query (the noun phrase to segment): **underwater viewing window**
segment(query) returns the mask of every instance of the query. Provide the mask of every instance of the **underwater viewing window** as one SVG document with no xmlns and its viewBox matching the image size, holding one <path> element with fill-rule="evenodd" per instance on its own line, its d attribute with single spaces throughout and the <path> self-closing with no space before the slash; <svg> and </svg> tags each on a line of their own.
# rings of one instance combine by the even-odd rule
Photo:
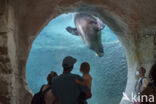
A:
<svg viewBox="0 0 156 104">
<path fill-rule="evenodd" d="M 44 29 L 40 32 L 38 36 L 34 41 L 32 45 L 32 48 L 29 55 L 26 67 L 26 75 L 29 87 L 32 91 L 34 93 L 38 92 L 42 85 L 47 83 L 46 78 L 50 71 L 55 71 L 59 74 L 58 75 L 62 73 L 63 69 L 62 68 L 62 61 L 64 57 L 68 56 L 72 56 L 76 58 L 77 60 L 76 64 L 74 66 L 72 73 L 78 74 L 82 76 L 79 70 L 82 62 L 87 62 L 89 63 L 91 68 L 90 73 L 92 77 L 92 98 L 88 100 L 88 104 L 118 104 L 120 101 L 122 97 L 122 93 L 125 89 L 127 80 L 127 65 L 125 53 L 124 49 L 120 42 L 116 36 L 110 28 L 106 25 L 102 31 L 102 42 L 104 50 L 104 55 L 103 57 L 99 57 L 95 55 L 95 52 L 88 48 L 83 42 L 80 37 L 81 36 L 75 36 L 66 31 L 66 27 L 70 26 L 75 27 L 74 22 L 73 16 L 72 12 L 67 14 L 63 14 L 50 21 L 48 25 L 44 27 Z"/>
</svg>

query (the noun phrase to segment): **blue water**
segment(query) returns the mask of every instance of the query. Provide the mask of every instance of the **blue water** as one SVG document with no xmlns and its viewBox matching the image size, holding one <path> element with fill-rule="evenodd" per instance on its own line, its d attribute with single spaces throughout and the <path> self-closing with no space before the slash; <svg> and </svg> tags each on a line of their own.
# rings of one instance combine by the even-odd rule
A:
<svg viewBox="0 0 156 104">
<path fill-rule="evenodd" d="M 100 58 L 96 56 L 94 52 L 87 48 L 82 41 L 79 36 L 73 36 L 64 29 L 68 26 L 73 26 L 74 28 L 73 17 L 71 13 L 68 14 L 64 14 L 60 16 L 59 16 L 51 21 L 49 23 L 40 33 L 33 43 L 32 48 L 29 55 L 26 67 L 26 75 L 29 87 L 32 91 L 34 93 L 36 93 L 40 88 L 42 84 L 46 84 L 46 77 L 51 70 L 55 71 L 59 74 L 63 73 L 62 72 L 62 68 L 61 64 L 64 57 L 69 55 L 74 57 L 78 59 L 78 62 L 76 63 L 72 72 L 73 73 L 81 74 L 79 71 L 80 64 L 85 61 L 89 62 L 91 66 L 91 74 L 93 79 L 92 86 L 92 90 L 93 96 L 89 101 L 88 99 L 89 104 L 117 104 L 119 103 L 122 96 L 122 92 L 124 91 L 127 79 L 127 66 L 125 54 L 124 49 L 118 39 L 108 26 L 105 27 L 102 32 L 102 37 L 104 48 L 104 53 L 105 53 L 104 57 Z"/>
</svg>

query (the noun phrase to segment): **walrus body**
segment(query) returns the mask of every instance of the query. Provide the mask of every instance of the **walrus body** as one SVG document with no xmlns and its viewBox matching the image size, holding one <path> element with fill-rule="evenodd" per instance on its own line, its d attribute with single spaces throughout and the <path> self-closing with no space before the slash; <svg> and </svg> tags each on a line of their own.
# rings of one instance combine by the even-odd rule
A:
<svg viewBox="0 0 156 104">
<path fill-rule="evenodd" d="M 101 57 L 105 54 L 104 53 L 101 36 L 101 31 L 105 26 L 102 21 L 98 18 L 89 14 L 83 13 L 76 13 L 74 16 L 74 21 L 76 28 L 68 27 L 66 29 L 68 32 L 74 35 L 80 36 L 84 43 L 91 49 L 96 52 L 96 54 L 100 57 Z"/>
</svg>

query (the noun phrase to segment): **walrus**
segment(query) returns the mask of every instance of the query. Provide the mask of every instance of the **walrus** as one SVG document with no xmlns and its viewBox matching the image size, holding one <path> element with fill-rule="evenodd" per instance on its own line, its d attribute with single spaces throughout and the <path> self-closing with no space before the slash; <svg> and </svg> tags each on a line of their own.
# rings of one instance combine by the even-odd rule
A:
<svg viewBox="0 0 156 104">
<path fill-rule="evenodd" d="M 101 31 L 105 26 L 104 24 L 99 18 L 89 14 L 85 13 L 75 13 L 74 16 L 74 20 L 75 28 L 69 26 L 65 29 L 70 33 L 74 35 L 79 36 L 80 36 L 83 41 L 91 50 L 95 51 L 98 56 L 101 57 L 104 55 L 104 51 L 101 39 Z"/>
</svg>

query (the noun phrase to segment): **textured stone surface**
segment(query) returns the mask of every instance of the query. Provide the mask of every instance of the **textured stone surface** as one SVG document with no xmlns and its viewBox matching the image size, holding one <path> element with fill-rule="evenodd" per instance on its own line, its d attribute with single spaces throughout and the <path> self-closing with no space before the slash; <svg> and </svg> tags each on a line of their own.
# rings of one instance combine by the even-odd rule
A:
<svg viewBox="0 0 156 104">
<path fill-rule="evenodd" d="M 10 96 L 9 92 L 10 93 L 9 91 L 10 87 L 9 89 L 10 85 L 9 80 L 8 81 L 8 76 L 4 75 L 6 76 L 1 77 L 3 76 L 1 76 L 0 84 L 1 82 L 0 90 L 1 88 L 0 93 L 1 93 L 0 96 L 0 103 L 5 104 L 10 104 L 11 95 L 10 97 L 9 94 Z"/>
<path fill-rule="evenodd" d="M 0 32 L 4 32 L 7 31 L 7 17 L 6 19 L 7 15 L 6 16 L 7 12 L 7 0 L 0 0 L 0 25 L 1 23 L 0 28 Z"/>
<path fill-rule="evenodd" d="M 11 97 L 11 93 L 10 91 L 11 85 L 10 76 L 12 72 L 13 71 L 11 67 L 11 63 L 8 55 L 8 51 L 7 40 L 8 39 L 7 32 L 2 32 L 4 33 L 0 33 L 0 80 L 1 78 L 0 83 L 1 83 L 0 86 L 0 90 L 1 88 L 0 93 L 0 103 L 5 104 L 10 104 Z"/>
<path fill-rule="evenodd" d="M 8 54 L 7 39 L 8 39 L 7 34 L 8 33 L 0 33 L 0 80 L 1 78 L 0 83 L 1 83 L 0 86 L 0 90 L 1 88 L 0 93 L 0 103 L 5 104 L 10 104 L 11 94 L 10 96 L 10 91 L 11 85 L 10 87 L 11 83 L 10 80 L 10 76 L 13 70 L 12 71 L 10 60 Z"/>
<path fill-rule="evenodd" d="M 155 64 L 156 62 L 156 33 L 154 36 L 154 54 Z"/>
<path fill-rule="evenodd" d="M 17 102 L 12 100 L 13 98 L 13 90 L 14 92 L 13 86 L 14 86 L 17 84 L 13 82 L 13 78 L 14 69 L 12 66 L 13 62 L 11 62 L 12 58 L 12 57 L 9 56 L 10 50 L 11 49 L 9 44 L 7 43 L 14 42 L 11 38 L 11 40 L 9 40 L 11 35 L 13 36 L 13 34 L 9 34 L 11 30 L 12 32 L 14 28 L 10 28 L 10 24 L 14 21 L 9 21 L 10 15 L 9 17 L 10 13 L 9 14 L 10 10 L 10 7 L 8 3 L 9 3 L 8 0 L 0 0 L 0 84 L 1 82 L 0 87 L 0 104 L 16 104 L 13 102 Z M 15 48 L 14 46 L 13 48 Z M 15 98 L 14 100 L 16 100 Z M 15 38 L 15 35 L 14 36 Z"/>
<path fill-rule="evenodd" d="M 128 79 L 127 86 L 125 92 L 129 95 L 134 90 L 135 80 L 136 82 L 135 73 L 136 69 L 139 65 L 143 65 L 148 71 L 153 63 L 156 51 L 155 39 L 156 27 L 156 10 L 155 6 L 156 4 L 156 0 L 91 0 L 55 0 L 0 0 L 0 82 L 3 84 L 0 84 L 0 89 L 5 89 L 0 91 L 0 104 L 29 104 L 30 100 L 32 96 L 27 85 L 25 77 L 25 66 L 30 49 L 33 41 L 37 35 L 46 24 L 52 19 L 62 13 L 78 11 L 82 11 L 92 13 L 102 19 L 117 35 L 124 47 L 125 47 L 128 64 Z M 125 102 L 121 102 L 121 104 L 126 104 Z"/>
</svg>

